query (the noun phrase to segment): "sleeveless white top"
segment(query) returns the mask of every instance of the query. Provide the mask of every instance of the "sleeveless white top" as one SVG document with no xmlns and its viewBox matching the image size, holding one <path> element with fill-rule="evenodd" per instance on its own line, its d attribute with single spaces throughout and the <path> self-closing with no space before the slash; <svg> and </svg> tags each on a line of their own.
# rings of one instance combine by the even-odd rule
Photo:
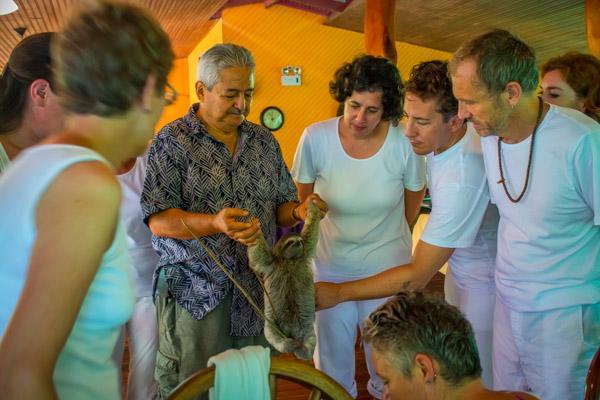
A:
<svg viewBox="0 0 600 400">
<path fill-rule="evenodd" d="M 54 372 L 54 383 L 59 399 L 116 399 L 121 397 L 118 382 L 118 367 L 111 357 L 114 350 L 120 327 L 129 319 L 133 309 L 133 290 L 129 275 L 127 251 L 124 230 L 119 222 L 113 243 L 105 254 L 95 277 L 92 282 L 67 341 L 59 356 Z M 0 178 L 0 277 L 0 336 L 4 332 L 20 296 L 26 278 L 30 256 L 36 237 L 35 215 L 39 199 L 58 175 L 71 165 L 81 162 L 98 161 L 107 162 L 101 156 L 87 148 L 69 145 L 40 145 L 25 150 L 15 159 L 13 164 Z M 69 276 L 57 276 L 56 279 L 69 279 Z"/>
</svg>

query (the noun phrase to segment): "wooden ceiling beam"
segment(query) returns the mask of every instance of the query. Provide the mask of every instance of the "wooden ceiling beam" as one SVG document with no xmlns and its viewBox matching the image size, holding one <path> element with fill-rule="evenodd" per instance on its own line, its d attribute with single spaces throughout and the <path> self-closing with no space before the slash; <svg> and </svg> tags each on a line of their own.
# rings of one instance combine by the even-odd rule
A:
<svg viewBox="0 0 600 400">
<path fill-rule="evenodd" d="M 387 58 L 396 64 L 397 60 L 397 54 L 395 46 L 395 39 L 396 35 L 395 28 L 395 6 L 396 0 L 366 0 L 365 4 L 364 25 L 365 47 L 366 53 Z"/>
<path fill-rule="evenodd" d="M 586 0 L 585 5 L 586 25 L 588 46 L 589 52 L 596 57 L 600 57 L 600 0 Z"/>
</svg>

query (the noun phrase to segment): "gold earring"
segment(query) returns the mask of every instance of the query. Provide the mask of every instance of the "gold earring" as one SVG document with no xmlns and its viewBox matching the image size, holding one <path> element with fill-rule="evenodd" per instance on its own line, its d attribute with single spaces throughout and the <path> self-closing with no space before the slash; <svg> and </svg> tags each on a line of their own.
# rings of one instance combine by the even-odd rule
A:
<svg viewBox="0 0 600 400">
<path fill-rule="evenodd" d="M 429 380 L 426 381 L 427 384 L 433 384 L 435 381 L 438 375 L 437 376 L 437 372 L 434 372 L 433 377 Z"/>
</svg>

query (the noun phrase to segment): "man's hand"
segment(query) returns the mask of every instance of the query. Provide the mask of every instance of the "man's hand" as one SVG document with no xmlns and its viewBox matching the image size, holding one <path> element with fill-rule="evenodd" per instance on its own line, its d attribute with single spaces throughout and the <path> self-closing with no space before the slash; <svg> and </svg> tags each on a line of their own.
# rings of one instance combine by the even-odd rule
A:
<svg viewBox="0 0 600 400">
<path fill-rule="evenodd" d="M 333 307 L 341 302 L 340 293 L 340 285 L 335 283 L 327 282 L 315 282 L 315 305 L 317 311 Z"/>
<path fill-rule="evenodd" d="M 297 206 L 297 213 L 299 217 L 305 221 L 308 204 L 311 202 L 319 208 L 321 212 L 321 218 L 324 217 L 328 210 L 328 206 L 326 202 L 322 199 L 320 197 L 317 193 L 311 193 L 305 200 L 304 202 Z"/>
<path fill-rule="evenodd" d="M 219 213 L 214 216 L 213 224 L 216 230 L 225 234 L 230 238 L 245 245 L 253 245 L 261 231 L 259 220 L 257 218 L 253 218 L 248 222 L 243 222 L 239 220 L 245 218 L 249 215 L 248 211 L 236 208 L 224 208 Z"/>
<path fill-rule="evenodd" d="M 248 228 L 234 234 L 233 239 L 247 246 L 251 246 L 256 244 L 258 238 L 262 233 L 261 229 L 260 222 L 257 218 L 252 218 L 250 224 L 252 225 Z"/>
</svg>

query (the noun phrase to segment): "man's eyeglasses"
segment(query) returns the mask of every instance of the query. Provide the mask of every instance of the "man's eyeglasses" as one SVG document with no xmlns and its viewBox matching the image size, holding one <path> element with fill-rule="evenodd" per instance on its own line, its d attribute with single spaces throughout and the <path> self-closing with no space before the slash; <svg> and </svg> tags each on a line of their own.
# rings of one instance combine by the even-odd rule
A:
<svg viewBox="0 0 600 400">
<path fill-rule="evenodd" d="M 164 93 L 164 101 L 166 106 L 172 105 L 177 99 L 177 92 L 167 81 Z"/>
</svg>

